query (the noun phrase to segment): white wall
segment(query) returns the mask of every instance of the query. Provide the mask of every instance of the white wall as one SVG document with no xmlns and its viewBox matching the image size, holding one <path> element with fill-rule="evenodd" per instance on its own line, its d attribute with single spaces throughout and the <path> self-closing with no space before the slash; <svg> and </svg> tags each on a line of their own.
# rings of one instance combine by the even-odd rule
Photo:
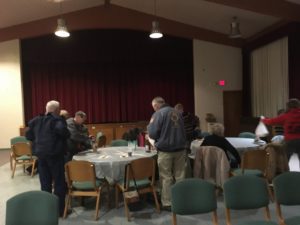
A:
<svg viewBox="0 0 300 225">
<path fill-rule="evenodd" d="M 216 117 L 218 122 L 224 123 L 223 114 L 223 90 L 242 90 L 242 55 L 241 50 L 242 49 L 198 40 L 193 40 L 194 50 L 194 83 L 195 105 L 195 114 L 199 116 L 201 123 L 201 130 L 207 130 L 205 119 L 206 113 L 213 113 Z M 215 84 L 220 80 L 225 80 L 226 84 L 223 88 Z"/>
<path fill-rule="evenodd" d="M 23 108 L 21 79 L 20 52 L 19 44 L 19 40 L 11 40 L 13 41 L 1 42 L 0 45 L 0 98 L 0 107 L 1 111 L 0 122 L 1 126 L 0 137 L 0 148 L 10 148 L 10 138 L 19 135 L 19 130 L 20 126 L 24 124 L 23 114 Z"/>
</svg>

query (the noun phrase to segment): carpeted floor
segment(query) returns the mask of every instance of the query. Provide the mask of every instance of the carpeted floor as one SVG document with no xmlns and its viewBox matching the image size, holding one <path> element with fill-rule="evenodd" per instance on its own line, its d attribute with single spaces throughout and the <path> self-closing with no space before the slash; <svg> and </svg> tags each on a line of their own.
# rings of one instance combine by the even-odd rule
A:
<svg viewBox="0 0 300 225">
<path fill-rule="evenodd" d="M 95 199 L 90 198 L 85 201 L 84 207 L 73 203 L 73 212 L 65 219 L 59 219 L 59 225 L 92 225 L 96 224 L 109 225 L 172 225 L 172 213 L 165 211 L 163 211 L 159 214 L 155 212 L 153 204 L 149 204 L 146 208 L 138 212 L 133 213 L 132 222 L 128 222 L 124 214 L 124 207 L 117 208 L 113 208 L 114 200 L 114 193 L 112 189 L 110 196 L 111 208 L 107 208 L 107 193 L 101 196 L 101 202 L 100 217 L 96 222 L 93 218 L 95 211 Z M 1 160 L 6 160 L 7 163 L 0 167 L 0 197 L 1 201 L 0 206 L 0 225 L 5 223 L 6 200 L 19 193 L 31 190 L 40 190 L 40 185 L 38 176 L 31 177 L 25 173 L 19 167 L 16 171 L 15 177 L 11 179 L 11 172 L 8 161 L 9 161 L 9 151 L 1 152 Z M 248 220 L 262 219 L 264 218 L 263 209 L 257 210 L 234 211 L 232 215 L 232 224 L 236 224 L 240 222 L 244 222 Z M 211 214 L 178 216 L 178 224 L 183 225 L 212 225 L 211 218 Z M 224 202 L 222 195 L 218 199 L 218 213 L 219 225 L 226 225 Z M 300 206 L 291 207 L 283 207 L 283 212 L 286 217 L 289 217 L 293 215 L 299 215 Z M 271 220 L 277 223 L 276 208 L 274 203 L 270 201 Z M 295 166 L 299 166 L 299 162 L 297 161 Z"/>
</svg>

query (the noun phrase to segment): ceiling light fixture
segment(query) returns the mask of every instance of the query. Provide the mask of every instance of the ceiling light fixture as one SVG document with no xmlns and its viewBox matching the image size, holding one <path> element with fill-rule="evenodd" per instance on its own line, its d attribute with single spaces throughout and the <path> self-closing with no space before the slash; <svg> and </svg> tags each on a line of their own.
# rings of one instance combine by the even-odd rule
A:
<svg viewBox="0 0 300 225">
<path fill-rule="evenodd" d="M 237 19 L 237 17 L 233 17 L 233 20 L 230 25 L 230 32 L 229 37 L 232 38 L 238 38 L 242 37 L 239 27 L 239 23 Z"/>
<path fill-rule="evenodd" d="M 159 26 L 159 22 L 157 20 L 153 20 L 155 21 L 152 21 L 152 27 L 151 32 L 149 36 L 150 38 L 157 39 L 163 37 L 163 35 L 160 30 Z M 156 18 L 156 0 L 154 0 L 154 14 Z"/>
<path fill-rule="evenodd" d="M 59 37 L 65 38 L 70 36 L 70 33 L 68 31 L 65 20 L 63 18 L 59 18 L 57 21 L 57 27 L 55 31 L 55 35 Z M 58 2 L 60 3 L 60 12 L 62 15 L 62 1 Z"/>
<path fill-rule="evenodd" d="M 70 36 L 70 32 L 69 34 L 67 27 L 66 26 L 65 20 L 61 18 L 60 17 L 57 21 L 57 28 L 55 32 L 55 35 L 59 37 L 65 38 Z"/>
</svg>

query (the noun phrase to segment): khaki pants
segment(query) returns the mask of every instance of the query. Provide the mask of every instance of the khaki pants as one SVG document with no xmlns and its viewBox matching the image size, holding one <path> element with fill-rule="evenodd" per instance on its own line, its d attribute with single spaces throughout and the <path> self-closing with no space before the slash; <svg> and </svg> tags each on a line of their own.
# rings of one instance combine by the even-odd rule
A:
<svg viewBox="0 0 300 225">
<path fill-rule="evenodd" d="M 174 182 L 175 178 L 175 182 L 182 181 L 185 177 L 185 163 L 186 155 L 185 150 L 181 150 L 183 151 L 175 152 L 163 152 L 159 151 L 158 154 L 158 166 L 161 185 L 161 201 L 163 206 L 170 206 L 171 204 L 171 186 Z"/>
</svg>

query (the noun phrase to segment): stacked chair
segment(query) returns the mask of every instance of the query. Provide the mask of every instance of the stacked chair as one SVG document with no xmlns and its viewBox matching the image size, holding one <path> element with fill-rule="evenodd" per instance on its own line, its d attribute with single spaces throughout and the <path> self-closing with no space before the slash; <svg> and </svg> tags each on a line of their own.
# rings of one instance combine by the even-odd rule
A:
<svg viewBox="0 0 300 225">
<path fill-rule="evenodd" d="M 218 225 L 217 208 L 217 203 L 215 190 L 215 186 L 211 183 L 207 181 L 201 179 L 195 178 L 188 178 L 173 185 L 171 191 L 171 201 L 172 219 L 173 225 L 177 225 L 177 215 L 187 215 L 202 214 L 212 212 L 212 219 L 213 225 Z"/>
<path fill-rule="evenodd" d="M 300 193 L 299 189 L 300 185 L 300 172 L 286 172 L 279 175 L 273 179 L 274 190 L 275 196 L 276 211 L 278 216 L 279 222 L 280 225 L 293 225 L 300 224 L 300 215 L 298 210 L 298 214 L 292 217 L 288 218 L 284 218 L 281 207 L 282 205 L 287 207 L 290 206 L 296 206 L 296 205 L 300 206 Z"/>
<path fill-rule="evenodd" d="M 223 190 L 224 196 L 224 200 L 226 212 L 226 225 L 231 225 L 231 210 L 245 210 L 265 208 L 265 220 L 253 221 L 244 221 L 240 224 L 255 225 L 276 225 L 277 223 L 270 221 L 269 200 L 269 196 L 268 185 L 265 179 L 257 176 L 235 176 L 228 179 L 224 184 Z"/>
<path fill-rule="evenodd" d="M 6 203 L 6 225 L 59 225 L 59 201 L 57 196 L 43 191 L 29 191 L 27 192 L 21 193 L 9 199 Z"/>
</svg>

